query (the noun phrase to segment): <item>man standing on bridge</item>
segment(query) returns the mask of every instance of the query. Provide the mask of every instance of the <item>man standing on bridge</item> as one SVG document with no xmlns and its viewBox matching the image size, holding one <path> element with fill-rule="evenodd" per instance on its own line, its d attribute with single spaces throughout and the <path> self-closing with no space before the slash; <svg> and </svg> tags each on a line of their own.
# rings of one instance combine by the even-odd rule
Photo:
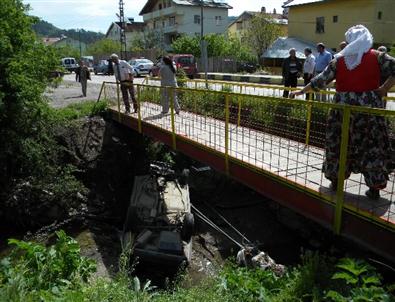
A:
<svg viewBox="0 0 395 302">
<path fill-rule="evenodd" d="M 125 107 L 125 113 L 128 114 L 130 113 L 130 109 L 129 94 L 133 102 L 134 112 L 136 113 L 138 109 L 137 101 L 136 101 L 133 83 L 133 70 L 132 66 L 123 60 L 119 60 L 118 55 L 112 53 L 111 58 L 113 65 L 113 69 L 116 80 L 120 83 L 121 93 L 122 91 L 122 96 Z"/>
</svg>

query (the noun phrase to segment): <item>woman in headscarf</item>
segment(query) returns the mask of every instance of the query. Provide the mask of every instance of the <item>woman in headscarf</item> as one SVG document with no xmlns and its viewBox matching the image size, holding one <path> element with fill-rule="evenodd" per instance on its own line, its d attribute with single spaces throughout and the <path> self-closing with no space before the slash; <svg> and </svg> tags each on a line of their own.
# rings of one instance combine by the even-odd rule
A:
<svg viewBox="0 0 395 302">
<path fill-rule="evenodd" d="M 321 89 L 336 78 L 336 88 L 335 103 L 378 108 L 385 108 L 382 98 L 395 84 L 395 59 L 384 53 L 379 52 L 372 49 L 373 37 L 367 28 L 360 24 L 349 29 L 345 34 L 347 45 L 343 50 L 339 52 L 323 72 L 312 79 L 310 83 L 301 90 L 292 94 L 301 95 L 312 89 L 316 90 Z M 349 177 L 351 173 L 362 173 L 369 190 L 365 194 L 371 199 L 376 200 L 380 198 L 379 190 L 384 189 L 387 184 L 388 177 L 391 172 L 392 164 L 392 152 L 389 138 L 387 121 L 385 117 L 359 113 L 353 113 L 350 120 L 349 143 L 345 179 Z M 324 176 L 332 182 L 331 188 L 336 191 L 339 165 L 342 123 L 342 110 L 330 110 L 326 133 L 326 155 L 323 167 Z M 389 75 L 386 81 L 380 86 L 380 78 L 384 73 Z"/>
<path fill-rule="evenodd" d="M 177 87 L 176 75 L 176 71 L 172 61 L 169 57 L 166 56 L 162 58 L 162 62 L 159 73 L 161 80 L 161 86 L 167 87 L 162 89 L 161 99 L 162 107 L 162 114 L 168 113 L 169 109 L 169 99 L 171 91 L 168 87 Z M 174 89 L 172 94 L 175 113 L 179 114 L 180 108 L 179 103 L 178 103 L 175 90 Z"/>
</svg>

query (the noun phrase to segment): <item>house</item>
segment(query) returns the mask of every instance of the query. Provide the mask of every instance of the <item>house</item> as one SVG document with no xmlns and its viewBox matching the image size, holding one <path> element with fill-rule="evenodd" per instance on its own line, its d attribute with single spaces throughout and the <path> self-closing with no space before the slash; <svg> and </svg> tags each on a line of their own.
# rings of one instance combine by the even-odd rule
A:
<svg viewBox="0 0 395 302">
<path fill-rule="evenodd" d="M 290 37 L 295 37 L 304 40 L 311 41 L 315 43 L 322 42 L 328 47 L 334 50 L 338 49 L 338 45 L 344 38 L 344 34 L 349 27 L 359 24 L 365 25 L 371 32 L 374 37 L 375 47 L 379 45 L 392 45 L 395 41 L 394 21 L 395 11 L 395 0 L 294 0 L 284 5 L 284 9 L 289 9 L 288 23 L 289 27 L 288 33 Z"/>
<path fill-rule="evenodd" d="M 169 48 L 173 40 L 182 34 L 191 35 L 200 35 L 201 31 L 201 6 L 203 3 L 204 21 L 203 34 L 213 33 L 220 34 L 226 33 L 228 25 L 228 10 L 233 8 L 222 1 L 216 0 L 148 0 L 140 13 L 149 31 L 155 31 L 163 35 L 163 41 L 166 47 Z"/>
<path fill-rule="evenodd" d="M 42 38 L 42 42 L 43 42 L 45 46 L 49 46 L 52 45 L 57 42 L 61 40 L 63 38 L 57 37 L 44 37 Z"/>
<path fill-rule="evenodd" d="M 71 37 L 62 36 L 62 38 L 55 42 L 51 44 L 54 47 L 63 47 L 68 46 L 78 50 L 81 50 L 81 54 L 85 52 L 87 48 L 87 44 L 83 42 L 69 38 Z"/>
<path fill-rule="evenodd" d="M 126 24 L 125 28 L 125 32 L 126 42 L 127 49 L 129 49 L 135 39 L 138 39 L 144 31 L 145 27 L 145 23 L 143 22 L 136 22 L 131 18 Z M 106 38 L 109 39 L 116 41 L 120 41 L 121 26 L 121 22 L 113 22 L 110 26 L 106 33 Z"/>
<path fill-rule="evenodd" d="M 241 39 L 246 32 L 250 27 L 251 20 L 255 15 L 263 14 L 272 20 L 272 22 L 278 24 L 281 30 L 281 36 L 287 36 L 288 30 L 288 21 L 282 14 L 270 13 L 266 13 L 265 7 L 262 7 L 261 12 L 246 11 L 241 14 L 236 20 L 229 24 L 228 29 L 229 36 L 237 37 Z"/>
</svg>

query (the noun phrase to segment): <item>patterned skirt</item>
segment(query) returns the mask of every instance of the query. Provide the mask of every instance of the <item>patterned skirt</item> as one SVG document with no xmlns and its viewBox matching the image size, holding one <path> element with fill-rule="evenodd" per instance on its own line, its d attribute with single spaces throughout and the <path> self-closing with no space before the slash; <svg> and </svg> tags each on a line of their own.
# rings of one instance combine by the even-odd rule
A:
<svg viewBox="0 0 395 302">
<path fill-rule="evenodd" d="M 364 177 L 366 185 L 371 188 L 382 189 L 386 187 L 389 175 L 394 168 L 393 151 L 391 144 L 389 133 L 392 131 L 389 122 L 385 117 L 361 113 L 352 113 L 350 121 L 349 139 L 345 178 L 347 179 L 351 173 L 362 173 Z M 326 135 L 325 160 L 323 166 L 323 171 L 326 178 L 332 181 L 336 181 L 338 177 L 342 124 L 342 112 L 338 110 L 331 110 L 328 117 Z M 335 95 L 335 102 L 359 106 L 365 106 L 379 108 L 383 108 L 384 104 L 380 97 L 373 92 L 359 94 L 353 93 L 339 93 Z"/>
</svg>

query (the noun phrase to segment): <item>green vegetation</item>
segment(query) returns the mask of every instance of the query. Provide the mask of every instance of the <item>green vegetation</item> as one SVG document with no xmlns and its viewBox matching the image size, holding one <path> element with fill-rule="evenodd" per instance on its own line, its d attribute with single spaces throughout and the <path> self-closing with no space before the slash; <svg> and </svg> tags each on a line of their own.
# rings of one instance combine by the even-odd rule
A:
<svg viewBox="0 0 395 302">
<path fill-rule="evenodd" d="M 78 41 L 81 39 L 81 41 L 87 44 L 93 43 L 103 38 L 104 34 L 98 32 L 88 31 L 83 30 L 85 29 L 78 30 L 74 29 L 66 30 L 60 29 L 56 27 L 52 24 L 43 20 L 39 20 L 39 21 L 32 25 L 33 30 L 35 31 L 38 36 L 53 37 L 60 37 L 63 35 L 71 38 Z"/>
<path fill-rule="evenodd" d="M 120 49 L 121 49 L 120 42 L 109 39 L 101 39 L 94 43 L 89 45 L 87 50 L 88 51 L 86 52 L 95 57 L 108 57 L 113 53 L 119 53 Z"/>
<path fill-rule="evenodd" d="M 327 302 L 350 301 L 364 301 L 379 302 L 394 301 L 394 297 L 387 288 L 382 285 L 381 277 L 373 267 L 361 260 L 346 258 L 338 260 L 310 252 L 303 255 L 301 264 L 288 270 L 284 276 L 276 277 L 272 272 L 238 267 L 231 261 L 218 271 L 218 276 L 208 277 L 199 283 L 186 288 L 181 286 L 184 277 L 168 288 L 160 290 L 152 286 L 150 282 L 143 283 L 129 271 L 127 264 L 130 255 L 126 254 L 120 256 L 120 272 L 113 280 L 91 278 L 95 268 L 94 262 L 80 255 L 79 245 L 62 231 L 56 232 L 57 240 L 53 246 L 45 247 L 38 243 L 9 240 L 10 245 L 15 246 L 10 255 L 0 261 L 0 301 L 100 301 L 179 302 L 208 301 L 213 302 L 257 302 L 261 301 L 276 302 L 323 301 Z"/>
<path fill-rule="evenodd" d="M 256 57 L 247 46 L 240 41 L 239 39 L 231 37 L 232 38 L 227 38 L 223 35 L 212 34 L 204 35 L 204 39 L 208 42 L 208 57 L 231 57 L 237 60 L 242 61 L 256 61 Z M 197 58 L 201 56 L 200 41 L 200 36 L 188 36 L 184 35 L 175 40 L 172 44 L 173 52 L 178 53 L 185 53 L 192 54 Z"/>
<path fill-rule="evenodd" d="M 75 177 L 76 167 L 63 162 L 63 156 L 65 151 L 58 143 L 56 136 L 58 129 L 64 126 L 68 119 L 77 118 L 90 112 L 98 113 L 104 109 L 104 103 L 76 105 L 60 110 L 51 109 L 43 95 L 44 90 L 50 82 L 51 71 L 56 69 L 58 62 L 56 54 L 51 48 L 47 48 L 41 43 L 37 43 L 36 36 L 32 30 L 32 26 L 37 19 L 26 14 L 28 8 L 19 0 L 4 0 L 0 8 L 1 15 L 6 17 L 0 19 L 0 76 L 0 195 L 1 205 L 0 218 L 4 222 L 9 222 L 14 225 L 28 227 L 32 226 L 39 227 L 63 216 L 71 209 L 78 206 L 80 202 L 78 196 L 86 194 L 86 189 L 80 181 Z"/>
<path fill-rule="evenodd" d="M 52 117 L 57 124 L 62 123 L 66 123 L 69 121 L 81 118 L 87 116 L 101 116 L 105 115 L 108 104 L 106 101 L 87 101 L 85 102 L 72 104 L 64 108 L 58 109 L 52 109 Z"/>
</svg>

